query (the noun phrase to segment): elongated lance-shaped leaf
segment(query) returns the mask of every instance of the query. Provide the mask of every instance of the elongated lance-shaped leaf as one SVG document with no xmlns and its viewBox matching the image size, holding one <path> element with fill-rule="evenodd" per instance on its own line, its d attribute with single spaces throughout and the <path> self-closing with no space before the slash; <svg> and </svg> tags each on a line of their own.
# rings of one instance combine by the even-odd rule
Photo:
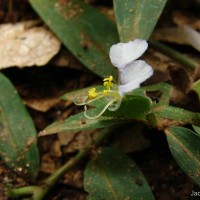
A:
<svg viewBox="0 0 200 200">
<path fill-rule="evenodd" d="M 194 182 L 200 186 L 200 144 L 199 146 L 200 140 L 200 136 L 190 130 L 186 128 L 173 126 L 169 128 L 165 131 L 166 133 L 167 138 L 170 150 L 174 158 L 183 171 L 189 176 L 191 177 Z"/>
<path fill-rule="evenodd" d="M 123 200 L 127 199 L 136 200 L 140 199 L 151 200 L 155 199 L 152 192 L 145 178 L 140 170 L 137 166 L 136 163 L 123 153 L 111 148 L 103 148 L 87 165 L 84 174 L 84 186 L 85 190 L 89 193 L 87 200 L 100 200 L 104 199 L 115 200 Z"/>
<path fill-rule="evenodd" d="M 90 130 L 100 128 L 108 127 L 116 125 L 121 123 L 125 123 L 127 122 L 123 119 L 113 117 L 105 116 L 101 116 L 95 119 L 88 119 L 85 117 L 83 112 L 82 112 L 78 114 L 70 117 L 68 118 L 64 121 L 59 122 L 55 122 L 49 126 L 41 132 L 40 132 L 39 136 L 43 136 L 56 133 L 65 131 L 67 133 L 67 131 L 71 131 L 69 133 L 72 131 Z"/>
<path fill-rule="evenodd" d="M 167 1 L 168 0 L 122 0 L 113 0 L 114 4 L 115 13 L 118 30 L 119 35 L 122 42 L 125 42 L 133 40 L 137 38 L 145 39 L 148 40 L 158 20 Z"/>
<path fill-rule="evenodd" d="M 119 108 L 115 111 L 109 111 L 107 107 L 106 107 L 112 99 L 110 100 L 106 97 L 102 97 L 98 99 L 98 98 L 89 104 L 94 107 L 86 112 L 87 116 L 92 117 L 98 116 L 100 113 L 100 116 L 94 119 L 89 119 L 85 116 L 83 112 L 68 118 L 64 121 L 56 122 L 49 126 L 38 135 L 42 136 L 65 131 L 76 131 L 94 129 L 107 127 L 112 126 L 123 123 L 127 123 L 130 120 L 137 120 L 146 121 L 146 114 L 148 114 L 150 110 L 151 102 L 148 98 L 141 96 L 133 96 L 129 95 L 124 98 Z M 71 99 L 74 94 L 70 93 L 64 96 L 65 99 Z M 78 91 L 78 94 L 85 94 L 85 89 Z"/>
<path fill-rule="evenodd" d="M 117 30 L 114 24 L 106 17 L 102 14 L 96 9 L 86 4 L 81 0 L 70 0 L 66 1 L 48 0 L 30 0 L 31 4 L 36 11 L 50 28 L 61 40 L 68 49 L 87 67 L 95 73 L 101 76 L 109 76 L 111 75 L 116 76 L 115 69 L 111 64 L 108 55 L 109 49 L 112 44 L 118 42 Z"/>
<path fill-rule="evenodd" d="M 36 144 L 36 131 L 33 123 L 19 96 L 16 90 L 10 82 L 4 75 L 0 74 L 0 133 L 1 137 L 0 144 L 0 156 L 8 166 L 15 171 L 19 172 L 21 175 L 25 175 L 29 176 L 33 178 L 37 175 L 39 168 L 39 157 L 38 150 Z"/>
<path fill-rule="evenodd" d="M 170 106 L 168 106 L 157 104 L 152 108 L 152 111 L 151 111 L 158 119 L 159 121 L 159 118 L 171 119 L 176 121 L 178 125 L 191 124 L 200 125 L 200 114 L 198 113 L 192 112 L 181 108 Z"/>
</svg>

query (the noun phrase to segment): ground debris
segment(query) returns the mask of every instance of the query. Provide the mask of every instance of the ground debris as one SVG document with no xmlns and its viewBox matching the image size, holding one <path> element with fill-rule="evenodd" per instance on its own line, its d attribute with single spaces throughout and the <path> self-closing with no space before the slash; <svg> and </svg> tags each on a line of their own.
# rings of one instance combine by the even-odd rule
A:
<svg viewBox="0 0 200 200">
<path fill-rule="evenodd" d="M 21 22 L 14 24 L 9 23 L 0 25 L 0 69 L 16 66 L 22 68 L 22 67 L 31 66 L 35 65 L 40 66 L 44 65 L 49 62 L 50 59 L 59 51 L 61 44 L 60 40 L 55 37 L 48 29 L 43 26 L 36 26 L 38 22 L 36 21 L 27 21 L 25 22 Z"/>
</svg>

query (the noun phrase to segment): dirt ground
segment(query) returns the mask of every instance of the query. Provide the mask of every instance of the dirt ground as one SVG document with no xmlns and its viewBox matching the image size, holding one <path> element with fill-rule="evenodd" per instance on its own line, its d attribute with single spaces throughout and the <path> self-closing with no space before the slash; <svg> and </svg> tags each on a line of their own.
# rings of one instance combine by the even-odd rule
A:
<svg viewBox="0 0 200 200">
<path fill-rule="evenodd" d="M 102 80 L 85 68 L 74 58 L 72 54 L 62 47 L 62 49 L 50 63 L 42 67 L 29 67 L 21 69 L 15 67 L 2 70 L 2 73 L 6 75 L 12 82 L 17 89 L 25 104 L 30 114 L 33 119 L 38 132 L 42 130 L 48 125 L 54 121 L 60 119 L 64 119 L 70 115 L 78 112 L 81 109 L 72 104 L 69 104 L 59 99 L 60 96 L 69 91 L 88 86 Z M 129 156 L 134 159 L 141 169 L 150 185 L 157 200 L 184 200 L 193 199 L 190 196 L 192 190 L 197 190 L 197 186 L 184 174 L 174 160 L 169 150 L 165 136 L 163 132 L 155 130 L 151 130 L 145 129 L 144 134 L 145 138 L 149 141 L 149 146 L 133 153 L 128 153 Z M 76 140 L 80 134 L 72 139 L 67 145 L 61 145 L 61 136 L 55 135 L 40 138 L 38 143 L 41 159 L 41 169 L 37 180 L 38 182 L 52 173 L 62 165 L 66 161 L 77 152 L 77 147 L 81 144 Z M 52 191 L 46 198 L 48 200 L 82 200 L 86 199 L 86 193 L 83 188 L 83 170 L 87 161 L 87 158 L 62 178 Z M 15 22 L 28 19 L 36 19 L 37 15 L 31 8 L 27 0 L 4 0 L 0 2 L 0 23 Z M 23 178 L 9 170 L 1 161 L 0 163 L 0 199 L 3 200 L 7 199 L 4 195 L 5 186 L 8 182 L 12 183 L 14 187 L 19 187 L 30 183 Z M 172 15 L 172 11 L 183 11 L 191 14 L 196 9 L 195 4 L 185 1 L 184 2 L 178 1 L 170 1 L 158 25 L 163 28 L 172 22 L 165 18 Z M 91 1 L 94 6 L 102 6 L 109 9 L 111 5 L 111 1 Z M 183 51 L 194 53 L 193 49 L 184 47 Z M 164 79 L 170 74 L 162 72 L 160 78 Z M 61 59 L 67 55 L 67 59 Z M 110 145 L 111 138 L 107 145 Z M 153 80 L 155 82 L 160 80 Z"/>
</svg>

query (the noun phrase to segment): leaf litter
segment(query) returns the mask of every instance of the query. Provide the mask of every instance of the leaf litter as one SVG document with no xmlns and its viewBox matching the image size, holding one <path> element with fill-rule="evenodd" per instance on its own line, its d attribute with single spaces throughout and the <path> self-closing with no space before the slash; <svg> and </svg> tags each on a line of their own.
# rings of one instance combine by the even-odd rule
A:
<svg viewBox="0 0 200 200">
<path fill-rule="evenodd" d="M 156 194 L 157 199 L 162 199 L 162 196 L 159 196 L 158 192 L 164 194 L 165 194 L 167 189 L 170 192 L 166 194 L 166 199 L 172 199 L 172 197 L 183 197 L 184 200 L 184 195 L 179 191 L 181 190 L 187 193 L 191 191 L 192 185 L 188 179 L 184 177 L 184 176 L 173 161 L 171 162 L 170 157 L 162 147 L 156 148 L 158 153 L 150 154 L 148 150 L 145 158 L 141 158 L 141 154 L 136 152 L 136 158 L 138 154 L 140 164 L 142 169 L 147 175 L 147 177 L 150 181 L 153 189 Z M 41 145 L 46 143 L 46 148 L 41 151 L 42 157 L 41 161 L 42 163 L 41 168 L 41 172 L 46 175 L 53 172 L 72 154 L 82 147 L 88 139 L 88 132 L 85 132 L 86 135 L 78 138 L 78 137 L 72 135 L 68 137 L 64 143 L 63 137 L 53 137 L 42 139 Z M 170 65 L 175 69 L 180 67 L 171 60 L 172 59 L 167 58 L 162 54 L 153 50 L 152 49 L 153 54 L 145 56 L 145 60 L 146 59 L 155 64 L 151 65 L 157 66 L 156 69 L 158 75 L 153 77 L 152 83 L 163 81 L 171 82 L 174 78 L 170 75 L 168 67 Z M 63 178 L 65 179 L 60 182 L 66 184 L 64 188 L 67 190 L 69 185 L 75 188 L 82 188 L 81 179 L 81 173 L 79 169 L 75 169 Z M 46 113 L 45 119 L 49 120 L 49 113 L 53 113 L 59 111 L 61 111 L 54 106 L 58 103 L 53 102 L 50 106 L 40 106 L 43 108 L 39 108 L 32 106 L 32 108 Z M 15 64 L 9 66 L 17 66 L 22 67 L 30 65 L 31 61 L 24 60 L 26 61 L 18 62 L 22 64 Z M 168 178 L 171 173 L 177 180 L 173 180 L 172 184 L 168 185 L 170 180 Z M 159 146 L 160 136 L 159 136 L 152 142 L 156 142 L 157 146 Z M 154 164 L 153 160 L 159 159 L 160 164 Z M 59 51 L 57 51 L 52 57 L 45 60 L 44 65 Z M 169 40 L 165 40 L 165 35 L 161 38 L 163 41 L 174 42 Z M 85 79 L 85 83 L 81 83 L 81 87 L 87 85 L 87 81 Z M 69 109 L 74 109 L 69 113 L 77 112 L 74 108 L 70 107 Z M 34 61 L 33 65 L 38 65 L 35 63 L 40 63 L 40 61 Z M 124 135 L 124 144 L 128 139 Z M 149 174 L 150 171 L 155 174 L 155 177 Z M 157 171 L 162 171 L 157 178 Z M 80 199 L 84 199 L 85 194 L 78 198 Z M 55 198 L 61 197 L 61 194 L 57 194 Z M 36 111 L 38 117 L 42 113 Z M 79 195 L 78 194 L 72 199 L 77 199 Z M 53 116 L 58 118 L 62 116 L 59 116 L 54 114 Z M 129 132 L 127 137 L 129 137 L 132 131 Z M 29 102 L 26 104 L 30 105 L 33 103 Z M 179 90 L 183 90 L 183 88 L 179 87 Z M 55 48 L 51 46 L 48 49 Z M 174 73 L 173 70 L 171 70 L 172 75 Z M 184 82 L 188 79 L 184 78 Z M 22 180 L 21 184 L 25 184 Z M 161 154 L 164 154 L 163 159 Z M 107 8 L 105 5 L 105 12 Z M 198 29 L 197 26 L 193 28 Z M 178 98 L 179 94 L 175 96 Z M 150 145 L 150 152 L 152 147 Z M 39 28 L 38 26 L 33 29 Z M 175 28 L 179 28 L 177 25 Z M 139 149 L 143 151 L 143 148 Z M 166 28 L 168 27 L 164 27 L 163 30 Z M 18 58 L 16 60 L 20 57 L 17 54 Z M 51 110 L 47 112 L 50 108 Z M 152 133 L 147 133 L 148 135 Z M 180 80 L 176 80 L 177 82 Z M 65 194 L 63 190 L 63 194 Z M 63 199 L 67 197 L 65 196 Z M 47 30 L 46 28 L 43 29 Z M 37 121 L 34 122 L 38 123 Z"/>
<path fill-rule="evenodd" d="M 6 24 L 1 24 L 0 27 L 0 69 L 16 66 L 21 68 L 24 67 L 31 66 L 35 65 L 40 66 L 47 64 L 52 57 L 57 54 L 60 48 L 61 44 L 60 40 L 55 37 L 48 29 L 43 26 L 36 26 L 38 23 L 38 21 L 25 21 L 14 24 L 10 23 Z"/>
</svg>

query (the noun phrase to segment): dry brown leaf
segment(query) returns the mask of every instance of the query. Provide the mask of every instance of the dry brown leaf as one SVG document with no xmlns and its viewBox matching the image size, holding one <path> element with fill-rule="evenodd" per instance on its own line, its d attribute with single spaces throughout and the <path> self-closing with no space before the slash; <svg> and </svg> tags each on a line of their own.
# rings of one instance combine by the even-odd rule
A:
<svg viewBox="0 0 200 200">
<path fill-rule="evenodd" d="M 50 174 L 55 172 L 57 168 L 57 167 L 54 160 L 53 159 L 49 154 L 44 154 L 41 159 L 42 160 L 41 164 L 40 171 L 47 173 L 51 173 Z"/>
<path fill-rule="evenodd" d="M 38 99 L 28 99 L 24 100 L 25 105 L 33 109 L 38 111 L 45 112 L 47 111 L 55 105 L 60 102 L 60 99 L 57 97 L 54 98 L 53 96 L 52 98 Z"/>
<path fill-rule="evenodd" d="M 64 179 L 64 183 L 71 186 L 78 188 L 82 188 L 83 186 L 83 172 L 80 170 L 74 169 L 65 174 Z"/>
<path fill-rule="evenodd" d="M 58 138 L 61 144 L 62 145 L 66 146 L 65 150 L 65 153 L 70 153 L 81 149 L 87 144 L 93 140 L 93 136 L 95 133 L 95 131 L 93 130 L 85 130 L 87 131 L 75 132 L 71 131 L 70 133 L 68 130 L 66 134 L 66 132 L 58 133 Z"/>
<path fill-rule="evenodd" d="M 179 44 L 190 45 L 196 49 L 196 50 L 200 51 L 200 41 L 199 43 L 200 33 L 196 30 L 199 30 L 200 28 L 200 22 L 199 18 L 197 18 L 191 13 L 183 12 L 179 11 L 175 11 L 173 14 L 172 19 L 173 17 L 173 22 L 178 26 L 174 27 L 166 27 L 161 29 L 155 30 L 152 37 L 156 40 L 159 40 L 167 42 L 171 42 Z"/>
<path fill-rule="evenodd" d="M 50 155 L 53 157 L 61 157 L 62 156 L 61 145 L 59 140 L 55 140 L 52 145 L 50 151 Z"/>
<path fill-rule="evenodd" d="M 38 99 L 37 98 L 24 99 L 24 104 L 29 107 L 35 110 L 43 112 L 46 112 L 60 102 L 61 102 L 61 101 L 60 97 L 55 96 L 55 97 L 44 98 Z M 65 101 L 64 106 L 67 107 L 71 105 L 73 103 L 69 101 Z M 70 113 L 73 111 L 69 110 L 69 114 Z"/>
<path fill-rule="evenodd" d="M 192 25 L 196 23 L 198 19 L 193 15 L 193 13 L 178 11 L 174 11 L 172 15 L 172 19 L 175 24 L 179 26 L 183 26 L 187 24 Z"/>
<path fill-rule="evenodd" d="M 179 44 L 189 45 L 193 47 L 197 50 L 200 51 L 200 33 L 198 32 L 193 28 L 187 25 L 182 26 L 184 27 L 170 27 L 161 29 L 154 32 L 153 37 L 155 40 L 159 40 L 167 42 L 171 42 Z"/>
<path fill-rule="evenodd" d="M 157 40 L 161 40 L 167 42 L 173 42 L 179 44 L 188 44 L 187 38 L 185 36 L 183 32 L 183 28 L 181 27 L 166 27 L 168 28 L 157 29 L 159 30 L 154 31 L 153 35 L 153 39 Z"/>
<path fill-rule="evenodd" d="M 4 24 L 0 25 L 0 69 L 6 68 L 14 66 L 17 66 L 21 68 L 27 66 L 31 66 L 35 65 L 39 66 L 44 65 L 60 50 L 61 42 L 46 28 L 41 26 L 37 28 L 35 21 L 25 21 L 27 22 L 22 22 L 14 24 Z"/>
</svg>

